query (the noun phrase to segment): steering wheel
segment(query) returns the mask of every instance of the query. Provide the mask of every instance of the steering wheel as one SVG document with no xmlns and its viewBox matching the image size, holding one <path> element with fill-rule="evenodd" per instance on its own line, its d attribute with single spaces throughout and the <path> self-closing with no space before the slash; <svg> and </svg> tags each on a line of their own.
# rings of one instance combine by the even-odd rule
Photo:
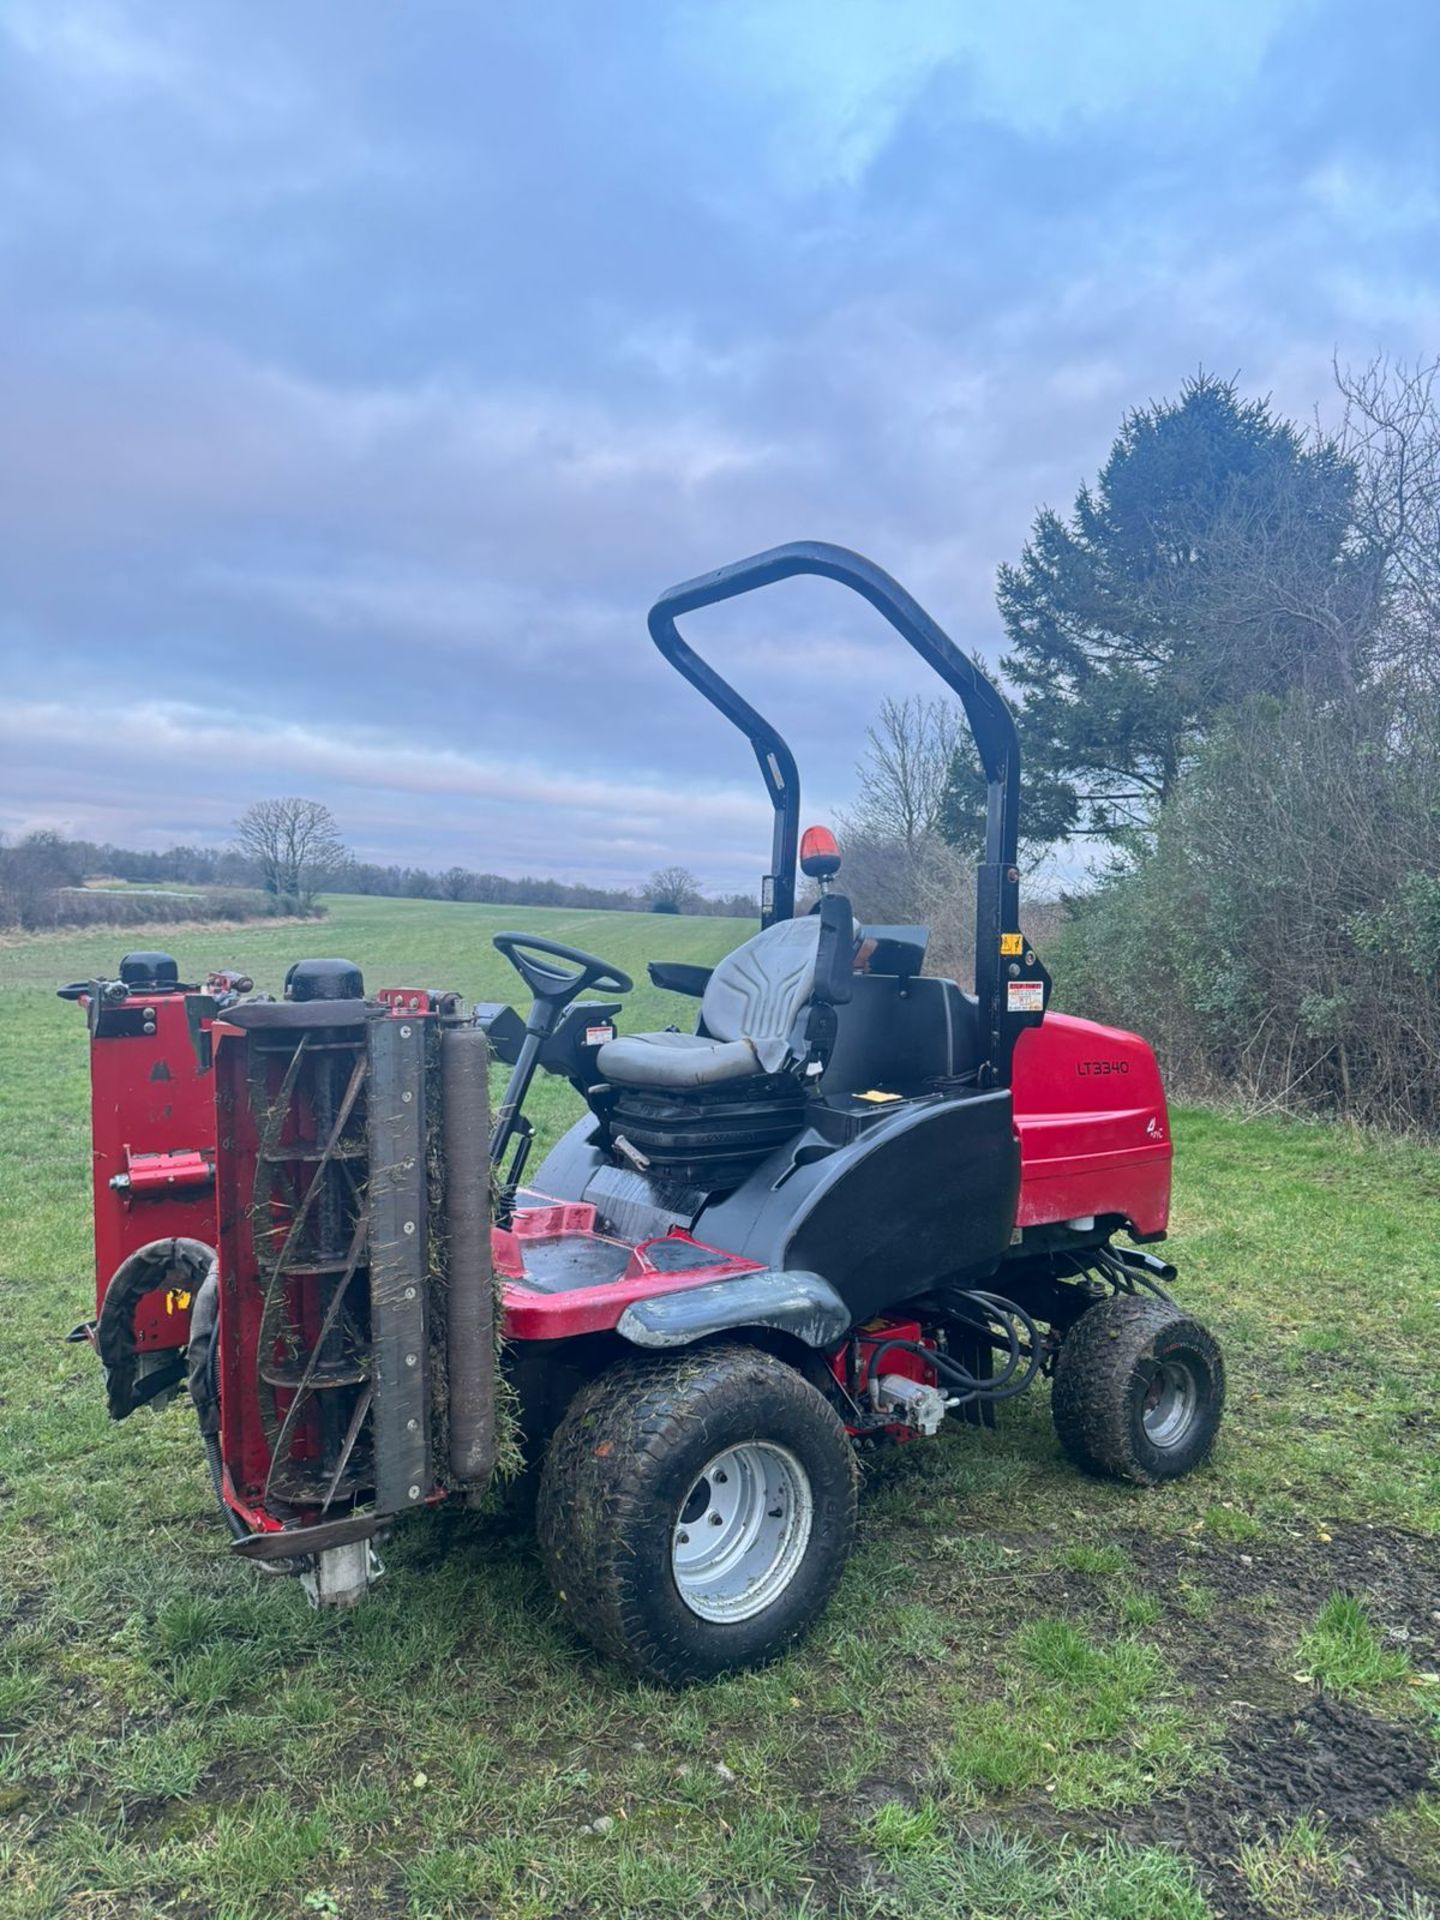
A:
<svg viewBox="0 0 1440 1920">
<path fill-rule="evenodd" d="M 582 950 L 536 936 L 513 933 L 500 933 L 493 936 L 493 944 L 516 969 L 534 997 L 562 1006 L 591 988 L 608 993 L 628 993 L 634 986 L 630 976 L 611 964 Z M 546 959 L 570 962 L 574 972 L 544 963 Z"/>
</svg>

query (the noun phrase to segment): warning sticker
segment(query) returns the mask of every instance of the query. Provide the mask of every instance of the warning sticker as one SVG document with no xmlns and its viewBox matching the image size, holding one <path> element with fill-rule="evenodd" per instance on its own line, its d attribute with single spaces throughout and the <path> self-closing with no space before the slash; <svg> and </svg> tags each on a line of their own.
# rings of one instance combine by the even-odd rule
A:
<svg viewBox="0 0 1440 1920">
<path fill-rule="evenodd" d="M 585 1030 L 585 1046 L 597 1046 L 607 1043 L 615 1038 L 615 1028 L 611 1024 L 587 1026 Z"/>
<path fill-rule="evenodd" d="M 1044 1013 L 1044 983 L 1040 980 L 1016 980 L 1007 982 L 1007 1011 L 1013 1014 Z"/>
<path fill-rule="evenodd" d="M 1018 932 L 1007 932 L 1000 935 L 1000 952 L 1002 956 L 1014 956 L 1022 953 L 1024 944 L 1022 935 Z"/>
</svg>

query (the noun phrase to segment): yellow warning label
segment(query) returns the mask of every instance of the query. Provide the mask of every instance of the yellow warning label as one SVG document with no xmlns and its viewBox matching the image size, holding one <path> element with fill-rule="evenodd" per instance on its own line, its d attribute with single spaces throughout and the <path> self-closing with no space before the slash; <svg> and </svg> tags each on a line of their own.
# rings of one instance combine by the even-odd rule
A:
<svg viewBox="0 0 1440 1920">
<path fill-rule="evenodd" d="M 1023 936 L 1018 932 L 1002 933 L 1000 943 L 1000 951 L 1003 956 L 1010 956 L 1022 954 L 1024 945 Z"/>
<path fill-rule="evenodd" d="M 191 1296 L 188 1291 L 173 1289 L 168 1289 L 165 1296 L 165 1305 L 166 1313 L 170 1315 L 187 1311 L 191 1304 Z"/>
</svg>

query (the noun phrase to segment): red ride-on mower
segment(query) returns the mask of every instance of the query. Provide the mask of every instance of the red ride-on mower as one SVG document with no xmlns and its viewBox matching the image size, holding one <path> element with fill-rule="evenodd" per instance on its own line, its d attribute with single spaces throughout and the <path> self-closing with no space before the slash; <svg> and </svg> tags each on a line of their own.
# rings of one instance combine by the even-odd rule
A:
<svg viewBox="0 0 1440 1920">
<path fill-rule="evenodd" d="M 695 1031 L 616 1035 L 627 975 L 598 957 L 529 935 L 496 937 L 532 996 L 527 1015 L 414 988 L 365 995 L 359 971 L 342 960 L 298 963 L 278 1003 L 225 974 L 188 988 L 165 955 L 128 955 L 119 981 L 79 984 L 92 1031 L 99 1315 L 91 1327 L 117 1418 L 188 1381 L 236 1554 L 305 1577 L 317 1602 L 355 1601 L 379 1569 L 374 1543 L 407 1510 L 483 1490 L 495 1467 L 498 1419 L 514 1419 L 539 1478 L 538 1536 L 555 1590 L 579 1630 L 645 1678 L 675 1684 L 766 1661 L 808 1628 L 839 1581 L 854 1531 L 857 1444 L 935 1435 L 947 1418 L 993 1426 L 995 1406 L 1050 1374 L 1060 1444 L 1085 1469 L 1152 1485 L 1185 1474 L 1209 1454 L 1222 1412 L 1225 1372 L 1215 1340 L 1164 1291 L 1174 1272 L 1140 1244 L 1164 1237 L 1172 1145 L 1152 1051 L 1139 1038 L 1045 1010 L 1050 981 L 1020 928 L 1016 861 L 1019 760 L 1013 719 L 995 689 L 888 575 L 844 549 L 808 544 L 780 548 L 671 591 L 650 612 L 659 651 L 750 739 L 775 810 L 761 931 L 710 970 L 655 961 L 651 979 L 698 1002 Z M 827 832 L 799 833 L 798 771 L 785 741 L 680 638 L 677 617 L 800 573 L 833 579 L 866 597 L 963 702 L 989 783 L 987 846 L 979 877 L 975 993 L 925 973 L 924 927 L 858 925 L 837 884 L 841 855 Z M 525 1184 L 532 1129 L 523 1108 L 537 1068 L 568 1078 L 588 1110 Z M 485 1070 L 492 1054 L 512 1069 L 492 1131 Z M 796 914 L 797 866 L 819 884 L 815 908 Z"/>
</svg>

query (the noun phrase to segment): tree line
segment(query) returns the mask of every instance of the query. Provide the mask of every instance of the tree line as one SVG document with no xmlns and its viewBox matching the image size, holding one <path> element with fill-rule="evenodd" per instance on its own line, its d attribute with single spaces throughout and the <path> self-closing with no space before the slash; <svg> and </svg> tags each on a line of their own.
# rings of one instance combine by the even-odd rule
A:
<svg viewBox="0 0 1440 1920">
<path fill-rule="evenodd" d="M 742 891 L 712 896 L 702 892 L 700 882 L 684 868 L 658 869 L 643 886 L 633 889 L 604 887 L 582 882 L 567 882 L 540 876 L 506 876 L 453 865 L 440 871 L 417 867 L 354 862 L 345 869 L 343 891 L 363 894 L 509 905 L 631 912 L 650 912 L 755 918 L 759 911 L 757 898 Z"/>
<path fill-rule="evenodd" d="M 512 877 L 452 865 L 443 869 L 359 861 L 349 853 L 332 812 L 321 803 L 293 796 L 257 802 L 240 817 L 232 843 L 218 848 L 184 844 L 161 850 L 135 850 L 40 830 L 0 847 L 0 925 L 31 930 L 112 920 L 130 922 L 223 912 L 226 918 L 243 918 L 260 911 L 279 914 L 314 914 L 325 892 L 532 907 L 756 917 L 759 903 L 748 893 L 706 895 L 690 870 L 675 866 L 657 869 L 642 887 L 621 890 L 536 876 Z M 100 878 L 149 890 L 144 903 L 86 886 Z M 166 889 L 205 888 L 209 902 L 166 901 Z"/>
<path fill-rule="evenodd" d="M 1260 1107 L 1338 1112 L 1400 1126 L 1440 1127 L 1440 380 L 1440 363 L 1405 367 L 1380 360 L 1359 370 L 1336 369 L 1338 426 L 1304 428 L 1229 381 L 1203 374 L 1124 418 L 1108 460 L 1066 513 L 1041 510 L 1018 560 L 999 569 L 997 599 L 1007 643 L 1000 674 L 1016 709 L 1024 765 L 1024 862 L 1033 869 L 1059 848 L 1071 869 L 1089 849 L 1090 880 L 1064 897 L 1064 922 L 1045 941 L 1062 1005 L 1146 1032 L 1179 1090 L 1241 1097 Z M 983 826 L 984 783 L 959 712 L 947 702 L 886 702 L 866 743 L 846 871 L 872 872 L 894 908 L 939 906 L 961 921 Z M 951 941 L 958 958 L 970 928 L 956 924 Z"/>
</svg>

